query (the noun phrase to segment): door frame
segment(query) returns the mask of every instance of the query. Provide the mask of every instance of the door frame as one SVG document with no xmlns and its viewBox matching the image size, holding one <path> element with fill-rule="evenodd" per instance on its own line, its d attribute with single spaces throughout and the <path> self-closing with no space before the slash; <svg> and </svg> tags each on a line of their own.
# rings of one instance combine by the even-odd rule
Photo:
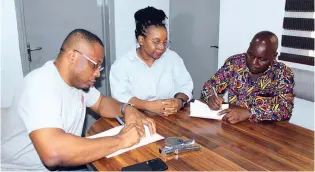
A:
<svg viewBox="0 0 315 172">
<path fill-rule="evenodd" d="M 27 43 L 26 38 L 26 29 L 25 25 L 24 14 L 23 1 L 21 0 L 15 0 L 16 15 L 17 23 L 18 36 L 19 42 L 19 46 L 21 58 L 22 68 L 23 72 L 23 76 L 26 76 L 27 72 L 28 74 L 30 70 L 29 62 L 28 61 L 28 57 L 26 43 Z"/>
<path fill-rule="evenodd" d="M 99 90 L 106 96 L 110 96 L 109 72 L 111 64 L 115 61 L 116 57 L 115 48 L 115 25 L 114 20 L 115 22 L 114 0 L 95 0 L 95 3 L 97 3 L 101 9 L 102 27 L 102 38 L 104 46 L 104 51 L 105 57 L 104 61 L 105 67 L 104 65 L 105 78 L 104 80 L 105 90 Z M 30 71 L 30 66 L 28 60 L 28 56 L 26 44 L 27 42 L 26 33 L 26 29 L 24 15 L 23 0 L 15 0 L 16 14 L 17 22 L 17 26 L 19 42 L 19 46 L 21 57 L 22 68 L 23 72 L 23 76 L 26 76 Z"/>
</svg>

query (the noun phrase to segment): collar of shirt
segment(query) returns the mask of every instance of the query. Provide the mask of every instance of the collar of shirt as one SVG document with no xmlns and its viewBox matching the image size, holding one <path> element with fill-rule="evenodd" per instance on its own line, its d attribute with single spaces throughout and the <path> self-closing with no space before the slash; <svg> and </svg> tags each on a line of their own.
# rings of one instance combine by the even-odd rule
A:
<svg viewBox="0 0 315 172">
<path fill-rule="evenodd" d="M 134 48 L 134 51 L 132 51 L 130 56 L 129 59 L 130 61 L 134 60 L 138 60 L 145 64 L 146 65 L 144 61 L 139 57 L 137 53 L 137 50 L 138 46 L 135 50 Z M 163 59 L 165 54 L 168 50 L 167 48 L 165 51 L 159 59 L 155 60 L 155 62 L 153 64 L 157 61 L 162 60 Z"/>
</svg>

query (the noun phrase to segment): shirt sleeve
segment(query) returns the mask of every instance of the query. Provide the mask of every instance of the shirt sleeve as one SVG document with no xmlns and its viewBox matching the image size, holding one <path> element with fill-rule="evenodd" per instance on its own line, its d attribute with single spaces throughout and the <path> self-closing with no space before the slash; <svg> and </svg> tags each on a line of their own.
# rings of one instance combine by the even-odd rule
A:
<svg viewBox="0 0 315 172">
<path fill-rule="evenodd" d="M 126 68 L 123 66 L 117 65 L 119 64 L 114 63 L 111 68 L 110 71 L 110 77 L 109 75 L 110 80 L 111 96 L 115 99 L 119 101 L 119 102 L 126 103 L 133 97 L 130 90 L 131 85 L 130 84 L 127 73 L 122 69 Z"/>
<path fill-rule="evenodd" d="M 87 93 L 85 94 L 86 104 L 87 107 L 90 107 L 94 105 L 100 97 L 100 93 L 95 87 L 91 87 Z"/>
<path fill-rule="evenodd" d="M 227 59 L 222 67 L 218 70 L 214 76 L 213 76 L 206 82 L 205 83 L 201 92 L 201 97 L 199 98 L 203 101 L 208 103 L 208 99 L 210 96 L 212 92 L 212 87 L 214 87 L 217 93 L 222 94 L 220 93 L 224 93 L 227 87 L 229 82 L 229 78 L 231 78 L 232 68 L 231 61 L 230 63 L 230 59 L 231 58 Z"/>
<path fill-rule="evenodd" d="M 45 128 L 57 128 L 64 129 L 61 115 L 62 107 L 62 102 L 60 94 L 57 93 L 46 87 L 42 87 L 33 82 L 25 86 L 20 94 L 20 98 L 17 107 L 18 112 L 27 129 L 28 133 L 30 133 L 35 130 Z"/>
<path fill-rule="evenodd" d="M 176 85 L 176 89 L 174 95 L 170 95 L 173 96 L 177 93 L 183 93 L 189 97 L 189 99 L 188 101 L 192 98 L 193 82 L 191 77 L 185 66 L 183 61 L 182 58 L 179 57 L 179 55 L 177 55 L 179 60 L 178 59 L 178 63 L 175 64 L 174 71 L 174 76 Z"/>
<path fill-rule="evenodd" d="M 290 68 L 286 67 L 285 68 L 283 74 L 279 75 L 280 76 L 279 81 L 276 88 L 277 88 L 276 95 L 273 97 L 266 97 L 256 96 L 252 103 L 250 108 L 249 110 L 251 114 L 250 118 L 248 119 L 252 122 L 258 122 L 266 120 L 270 120 L 277 121 L 287 120 L 291 117 L 294 104 L 294 95 L 293 91 L 295 83 L 294 80 L 294 76 Z"/>
</svg>

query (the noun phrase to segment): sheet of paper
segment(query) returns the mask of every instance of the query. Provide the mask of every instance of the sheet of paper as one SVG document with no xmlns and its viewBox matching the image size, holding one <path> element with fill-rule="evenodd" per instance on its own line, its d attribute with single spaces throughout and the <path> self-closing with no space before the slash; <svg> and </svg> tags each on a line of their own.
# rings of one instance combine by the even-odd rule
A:
<svg viewBox="0 0 315 172">
<path fill-rule="evenodd" d="M 143 126 L 145 127 L 145 131 L 146 137 L 142 139 L 141 139 L 140 143 L 137 144 L 131 147 L 123 149 L 121 149 L 107 156 L 106 157 L 106 158 L 110 158 L 128 151 L 145 145 L 155 142 L 159 140 L 164 139 L 164 137 L 156 133 L 156 134 L 150 136 L 150 132 L 148 127 L 147 126 Z M 98 134 L 87 137 L 88 138 L 90 139 L 102 137 L 111 136 L 117 135 L 121 130 L 124 127 L 122 126 L 118 126 L 113 128 Z"/>
<path fill-rule="evenodd" d="M 219 110 L 211 110 L 206 104 L 199 101 L 200 100 L 195 100 L 195 101 L 190 103 L 190 115 L 188 116 L 194 117 L 205 118 L 212 119 L 216 119 L 220 120 L 222 119 L 224 115 L 218 115 L 218 111 L 219 112 L 230 107 L 229 106 L 228 104 L 222 104 L 221 109 Z"/>
</svg>

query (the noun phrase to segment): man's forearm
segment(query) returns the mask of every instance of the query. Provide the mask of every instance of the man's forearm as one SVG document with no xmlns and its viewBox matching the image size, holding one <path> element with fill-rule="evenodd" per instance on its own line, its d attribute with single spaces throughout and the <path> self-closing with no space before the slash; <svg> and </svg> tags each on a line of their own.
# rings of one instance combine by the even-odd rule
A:
<svg viewBox="0 0 315 172">
<path fill-rule="evenodd" d="M 63 147 L 61 144 L 62 153 L 61 154 L 63 158 L 61 164 L 61 165 L 65 166 L 80 165 L 89 163 L 104 157 L 118 150 L 119 150 L 119 144 L 120 140 L 116 137 L 115 136 L 111 137 L 106 137 L 94 139 L 88 139 L 75 136 L 68 134 L 67 135 L 67 142 L 65 142 L 67 146 Z"/>
<path fill-rule="evenodd" d="M 118 115 L 118 116 L 122 114 L 120 114 L 121 103 L 114 99 L 109 97 L 102 96 L 101 99 L 101 101 L 98 108 L 97 107 L 96 114 L 97 112 L 100 116 L 109 118 L 113 118 Z"/>
<path fill-rule="evenodd" d="M 282 105 L 269 105 L 269 106 L 263 109 L 257 106 L 250 109 L 249 110 L 251 114 L 249 119 L 251 122 L 270 121 L 281 121 L 288 120 L 291 116 L 292 112 L 292 108 L 291 110 L 286 107 L 285 107 Z M 289 108 L 291 108 L 290 106 Z M 276 108 L 278 109 L 275 109 Z"/>
<path fill-rule="evenodd" d="M 118 136 L 105 137 L 101 138 L 91 139 L 84 138 L 70 134 L 61 132 L 57 132 L 54 134 L 50 134 L 54 137 L 47 137 L 47 139 L 51 139 L 50 145 L 39 144 L 35 144 L 36 149 L 39 155 L 45 166 L 49 168 L 63 167 L 68 166 L 74 166 L 83 165 L 94 161 L 104 157 L 120 149 L 121 141 Z"/>
<path fill-rule="evenodd" d="M 142 100 L 139 99 L 135 97 L 134 97 L 130 99 L 129 102 L 130 103 L 134 104 L 137 109 L 150 111 L 149 104 L 150 106 L 150 101 Z"/>
<path fill-rule="evenodd" d="M 251 114 L 250 119 L 250 121 L 255 122 L 259 122 L 265 120 L 276 120 L 274 121 L 288 120 L 291 116 L 292 115 L 293 103 L 294 98 L 293 93 L 288 93 L 269 98 L 259 98 L 260 104 L 261 105 L 254 103 L 250 109 L 249 110 Z"/>
<path fill-rule="evenodd" d="M 212 85 L 210 84 L 210 80 L 205 83 L 201 92 L 201 96 L 200 99 L 205 102 L 208 103 L 208 99 L 210 96 L 212 89 Z"/>
</svg>

